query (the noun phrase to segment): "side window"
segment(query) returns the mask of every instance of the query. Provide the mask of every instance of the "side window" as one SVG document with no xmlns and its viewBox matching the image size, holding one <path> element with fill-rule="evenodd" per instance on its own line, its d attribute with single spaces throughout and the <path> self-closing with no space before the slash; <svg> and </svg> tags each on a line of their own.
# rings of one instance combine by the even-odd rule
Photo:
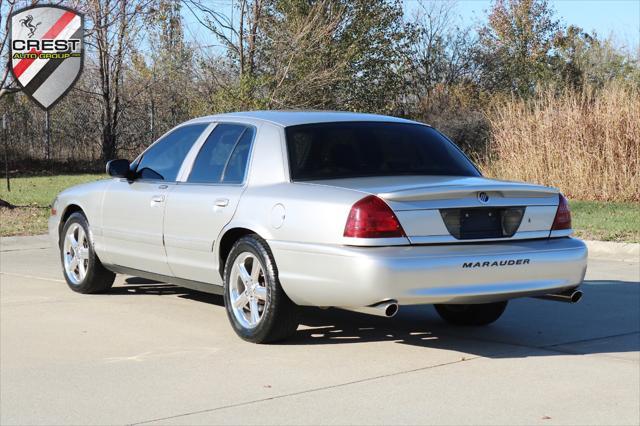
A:
<svg viewBox="0 0 640 426">
<path fill-rule="evenodd" d="M 191 183 L 241 183 L 244 177 L 244 168 L 241 163 L 246 164 L 250 147 L 254 132 L 252 128 L 235 124 L 223 123 L 217 125 L 199 152 L 195 160 L 189 177 L 187 181 Z"/>
<path fill-rule="evenodd" d="M 180 168 L 187 154 L 194 143 L 208 125 L 207 123 L 184 126 L 176 129 L 160 140 L 144 153 L 136 168 L 139 179 L 147 179 L 171 181 L 175 181 Z"/>
</svg>

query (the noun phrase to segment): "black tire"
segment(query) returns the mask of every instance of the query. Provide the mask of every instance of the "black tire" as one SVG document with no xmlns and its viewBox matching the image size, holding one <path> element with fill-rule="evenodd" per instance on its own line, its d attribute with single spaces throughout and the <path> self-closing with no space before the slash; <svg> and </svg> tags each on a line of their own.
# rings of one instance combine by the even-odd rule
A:
<svg viewBox="0 0 640 426">
<path fill-rule="evenodd" d="M 482 326 L 490 324 L 499 319 L 505 310 L 508 302 L 506 301 L 483 304 L 469 304 L 465 305 L 445 304 L 435 305 L 436 310 L 443 320 L 451 324 L 463 326 Z"/>
<path fill-rule="evenodd" d="M 89 229 L 89 225 L 85 216 L 79 212 L 74 212 L 66 221 L 60 235 L 60 256 L 63 274 L 68 285 L 75 292 L 86 294 L 102 293 L 108 291 L 112 286 L 115 279 L 115 274 L 104 267 L 95 252 L 93 243 Z M 86 247 L 88 254 L 86 273 L 83 279 L 76 282 L 69 275 L 65 267 L 65 240 L 68 230 L 75 225 L 79 225 L 84 231 L 87 241 Z"/>
<path fill-rule="evenodd" d="M 278 271 L 271 251 L 265 240 L 254 234 L 250 234 L 239 239 L 232 248 L 225 264 L 224 275 L 224 302 L 228 317 L 232 327 L 239 337 L 247 341 L 255 343 L 271 343 L 286 339 L 294 334 L 299 324 L 299 311 L 297 305 L 291 301 L 281 287 L 278 277 Z M 267 300 L 263 308 L 261 319 L 254 328 L 247 328 L 237 319 L 231 307 L 230 284 L 232 267 L 237 258 L 247 252 L 258 258 L 263 266 L 263 283 L 267 290 L 266 296 Z"/>
</svg>

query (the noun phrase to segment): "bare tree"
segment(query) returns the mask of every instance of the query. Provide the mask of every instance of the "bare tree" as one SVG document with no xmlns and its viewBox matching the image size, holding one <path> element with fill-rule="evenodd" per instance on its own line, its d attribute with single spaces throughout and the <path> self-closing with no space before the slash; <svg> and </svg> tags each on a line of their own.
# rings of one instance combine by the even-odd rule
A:
<svg viewBox="0 0 640 426">
<path fill-rule="evenodd" d="M 411 82 L 423 97 L 430 98 L 437 86 L 451 86 L 460 82 L 464 79 L 472 77 L 473 71 L 473 56 L 471 50 L 471 39 L 468 28 L 461 28 L 457 25 L 456 4 L 454 0 L 436 1 L 438 2 L 419 0 L 418 7 L 411 22 L 416 30 L 415 37 L 410 50 L 411 74 Z"/>
<path fill-rule="evenodd" d="M 333 101 L 332 90 L 339 82 L 345 82 L 348 62 L 346 58 L 332 55 L 333 43 L 343 23 L 345 9 L 331 0 L 319 0 L 302 11 L 295 12 L 290 10 L 285 14 L 276 9 L 268 8 L 266 12 L 270 23 L 264 31 L 269 43 L 258 54 L 264 73 L 270 77 L 265 93 L 265 106 L 269 108 L 322 108 L 331 105 Z"/>
<path fill-rule="evenodd" d="M 221 12 L 207 0 L 182 0 L 189 11 L 191 11 L 196 20 L 211 32 L 219 41 L 237 63 L 239 80 L 246 76 L 254 76 L 256 61 L 257 38 L 263 26 L 265 5 L 268 0 L 239 0 L 236 6 L 238 14 L 235 19 L 231 13 L 229 16 Z"/>
<path fill-rule="evenodd" d="M 105 161 L 116 157 L 118 148 L 118 135 L 122 110 L 123 77 L 125 60 L 131 50 L 132 34 L 139 18 L 145 9 L 149 2 L 130 0 L 86 0 L 86 12 L 93 25 L 88 34 L 90 42 L 95 50 L 99 80 L 98 85 L 101 99 L 102 156 Z"/>
<path fill-rule="evenodd" d="M 8 43 L 9 35 L 9 18 L 15 7 L 16 1 L 14 0 L 0 0 L 0 56 L 3 63 L 3 69 L 0 73 L 0 98 L 2 98 L 5 94 L 17 91 L 20 89 L 12 85 L 7 85 L 7 81 L 9 76 L 9 67 L 5 64 L 8 64 L 8 54 L 9 48 Z M 7 60 L 4 60 L 6 54 Z"/>
</svg>

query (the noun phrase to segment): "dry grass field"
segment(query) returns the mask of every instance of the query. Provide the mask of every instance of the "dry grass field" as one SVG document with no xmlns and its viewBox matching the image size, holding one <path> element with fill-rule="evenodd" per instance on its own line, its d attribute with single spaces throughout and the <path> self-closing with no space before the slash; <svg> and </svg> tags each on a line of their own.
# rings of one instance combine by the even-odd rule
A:
<svg viewBox="0 0 640 426">
<path fill-rule="evenodd" d="M 483 168 L 487 174 L 504 179 L 535 182 L 560 188 L 570 198 L 584 200 L 640 202 L 640 88 L 617 83 L 613 83 L 598 91 L 586 89 L 579 93 L 573 92 L 556 93 L 552 88 L 531 100 L 511 100 L 500 102 L 489 112 L 492 134 L 488 163 Z"/>
</svg>

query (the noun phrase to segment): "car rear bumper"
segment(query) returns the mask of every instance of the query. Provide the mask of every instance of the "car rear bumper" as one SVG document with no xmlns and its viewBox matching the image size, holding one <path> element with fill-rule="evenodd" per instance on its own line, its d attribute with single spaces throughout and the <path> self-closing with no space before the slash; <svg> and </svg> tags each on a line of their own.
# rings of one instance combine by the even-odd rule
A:
<svg viewBox="0 0 640 426">
<path fill-rule="evenodd" d="M 281 284 L 289 297 L 298 305 L 352 307 L 367 306 L 384 300 L 395 299 L 401 304 L 468 303 L 483 303 L 520 297 L 540 295 L 579 286 L 584 278 L 587 264 L 587 249 L 584 243 L 577 239 L 566 237 L 540 240 L 518 241 L 493 243 L 381 247 L 358 247 L 319 245 L 276 241 L 269 241 L 278 267 Z"/>
</svg>

